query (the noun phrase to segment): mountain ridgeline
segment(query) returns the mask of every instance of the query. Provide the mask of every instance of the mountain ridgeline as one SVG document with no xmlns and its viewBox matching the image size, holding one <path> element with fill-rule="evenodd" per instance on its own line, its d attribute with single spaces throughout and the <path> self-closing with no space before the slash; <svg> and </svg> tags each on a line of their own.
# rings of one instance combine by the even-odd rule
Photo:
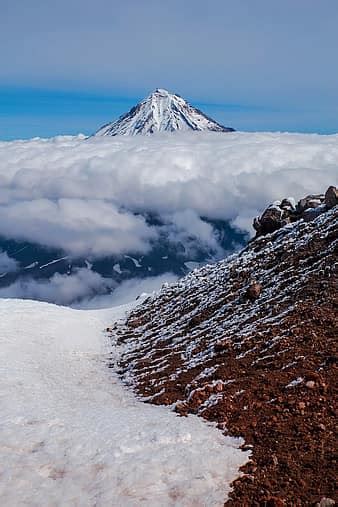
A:
<svg viewBox="0 0 338 507">
<path fill-rule="evenodd" d="M 224 127 L 206 115 L 201 111 L 191 105 L 178 95 L 170 93 L 166 90 L 162 89 L 156 89 L 156 90 L 126 113 L 116 120 L 103 126 L 96 132 L 95 136 L 108 136 L 127 135 L 131 136 L 142 135 L 149 135 L 159 132 L 195 131 L 231 132 L 235 129 L 228 127 Z"/>
</svg>

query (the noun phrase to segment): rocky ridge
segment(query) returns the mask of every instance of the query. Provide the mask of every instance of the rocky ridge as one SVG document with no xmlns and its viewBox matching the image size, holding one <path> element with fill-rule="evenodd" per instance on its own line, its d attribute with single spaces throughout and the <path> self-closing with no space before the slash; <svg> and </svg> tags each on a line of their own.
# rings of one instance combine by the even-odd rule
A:
<svg viewBox="0 0 338 507">
<path fill-rule="evenodd" d="M 233 485 L 233 490 L 226 504 L 239 506 L 326 505 L 335 500 L 335 420 L 336 414 L 335 393 L 337 318 L 337 281 L 338 211 L 335 186 L 324 195 L 310 196 L 296 205 L 289 198 L 267 209 L 278 212 L 279 227 L 273 226 L 273 231 L 267 230 L 265 224 L 266 212 L 255 222 L 258 235 L 243 251 L 217 263 L 196 270 L 175 284 L 165 286 L 159 294 L 146 300 L 130 314 L 127 321 L 116 326 L 112 331 L 112 338 L 123 346 L 119 366 L 121 376 L 146 402 L 171 405 L 180 415 L 193 413 L 216 423 L 225 434 L 245 437 L 245 449 L 252 449 L 252 460 L 242 469 L 243 475 Z M 317 216 L 311 210 L 311 221 L 306 221 L 305 211 L 320 208 Z"/>
<path fill-rule="evenodd" d="M 256 231 L 256 237 L 272 232 L 286 225 L 302 219 L 308 222 L 317 218 L 320 214 L 324 213 L 338 204 L 338 189 L 331 185 L 327 190 L 325 194 L 321 194 L 309 195 L 300 200 L 296 204 L 294 198 L 286 198 L 281 201 L 276 201 L 267 208 L 260 217 L 254 217 L 253 226 Z"/>
</svg>

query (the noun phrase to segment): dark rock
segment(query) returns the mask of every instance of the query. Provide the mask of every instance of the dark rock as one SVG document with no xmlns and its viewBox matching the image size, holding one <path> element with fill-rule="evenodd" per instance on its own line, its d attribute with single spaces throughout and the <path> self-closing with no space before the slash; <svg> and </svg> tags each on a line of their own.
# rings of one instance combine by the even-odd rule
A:
<svg viewBox="0 0 338 507">
<path fill-rule="evenodd" d="M 308 208 L 304 211 L 302 212 L 301 217 L 302 218 L 307 222 L 309 222 L 317 218 L 318 216 L 327 211 L 327 208 L 325 204 L 321 204 L 323 205 L 320 205 L 315 208 L 314 207 Z"/>
<path fill-rule="evenodd" d="M 325 203 L 328 209 L 330 209 L 337 205 L 338 203 L 338 188 L 334 186 L 330 186 L 327 190 L 325 194 Z"/>
<path fill-rule="evenodd" d="M 324 199 L 324 195 L 323 194 L 319 194 L 313 195 L 313 194 L 305 197 L 298 202 L 296 208 L 298 213 L 303 213 L 306 209 L 311 208 L 315 208 L 319 206 L 323 203 Z"/>
<path fill-rule="evenodd" d="M 300 409 L 302 411 L 304 411 L 306 407 L 306 403 L 301 401 L 298 403 L 299 410 Z"/>
<path fill-rule="evenodd" d="M 182 415 L 187 415 L 188 409 L 188 404 L 184 401 L 177 401 L 174 408 L 175 412 L 176 412 Z"/>
<path fill-rule="evenodd" d="M 259 220 L 262 234 L 266 234 L 271 233 L 279 229 L 282 225 L 282 217 L 283 213 L 280 207 L 276 205 L 270 205 L 264 212 Z"/>
<path fill-rule="evenodd" d="M 292 222 L 292 220 L 291 216 L 285 216 L 281 222 L 281 227 L 285 227 L 283 226 L 287 225 Z"/>
<path fill-rule="evenodd" d="M 261 232 L 261 228 L 262 230 L 259 217 L 255 217 L 253 221 L 253 227 L 259 235 Z"/>
<path fill-rule="evenodd" d="M 281 209 L 291 211 L 295 211 L 296 209 L 296 204 L 294 199 L 290 197 L 282 200 L 281 205 L 280 204 Z"/>
</svg>

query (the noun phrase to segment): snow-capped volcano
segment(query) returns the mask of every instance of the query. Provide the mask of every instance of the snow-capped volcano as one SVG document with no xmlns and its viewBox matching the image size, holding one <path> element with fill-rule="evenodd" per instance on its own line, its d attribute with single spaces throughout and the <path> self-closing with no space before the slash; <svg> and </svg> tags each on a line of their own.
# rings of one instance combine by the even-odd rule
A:
<svg viewBox="0 0 338 507">
<path fill-rule="evenodd" d="M 156 89 L 155 91 L 125 114 L 117 120 L 102 127 L 96 132 L 95 136 L 138 135 L 148 135 L 158 132 L 189 131 L 189 130 L 198 131 L 230 132 L 235 130 L 234 129 L 222 126 L 188 103 L 183 98 L 178 95 L 169 93 L 166 89 Z"/>
</svg>

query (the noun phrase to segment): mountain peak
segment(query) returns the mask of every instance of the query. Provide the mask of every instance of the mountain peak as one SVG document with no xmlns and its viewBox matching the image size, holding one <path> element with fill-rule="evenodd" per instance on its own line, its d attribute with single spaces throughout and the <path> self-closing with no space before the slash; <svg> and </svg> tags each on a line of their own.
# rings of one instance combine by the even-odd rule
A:
<svg viewBox="0 0 338 507">
<path fill-rule="evenodd" d="M 106 124 L 96 132 L 95 136 L 138 135 L 148 135 L 158 132 L 191 131 L 202 131 L 229 132 L 235 130 L 221 125 L 197 109 L 192 106 L 181 97 L 162 88 L 157 88 L 153 92 L 116 121 Z"/>
<path fill-rule="evenodd" d="M 151 95 L 157 94 L 166 95 L 172 95 L 168 90 L 161 88 L 156 88 L 152 93 Z"/>
</svg>

